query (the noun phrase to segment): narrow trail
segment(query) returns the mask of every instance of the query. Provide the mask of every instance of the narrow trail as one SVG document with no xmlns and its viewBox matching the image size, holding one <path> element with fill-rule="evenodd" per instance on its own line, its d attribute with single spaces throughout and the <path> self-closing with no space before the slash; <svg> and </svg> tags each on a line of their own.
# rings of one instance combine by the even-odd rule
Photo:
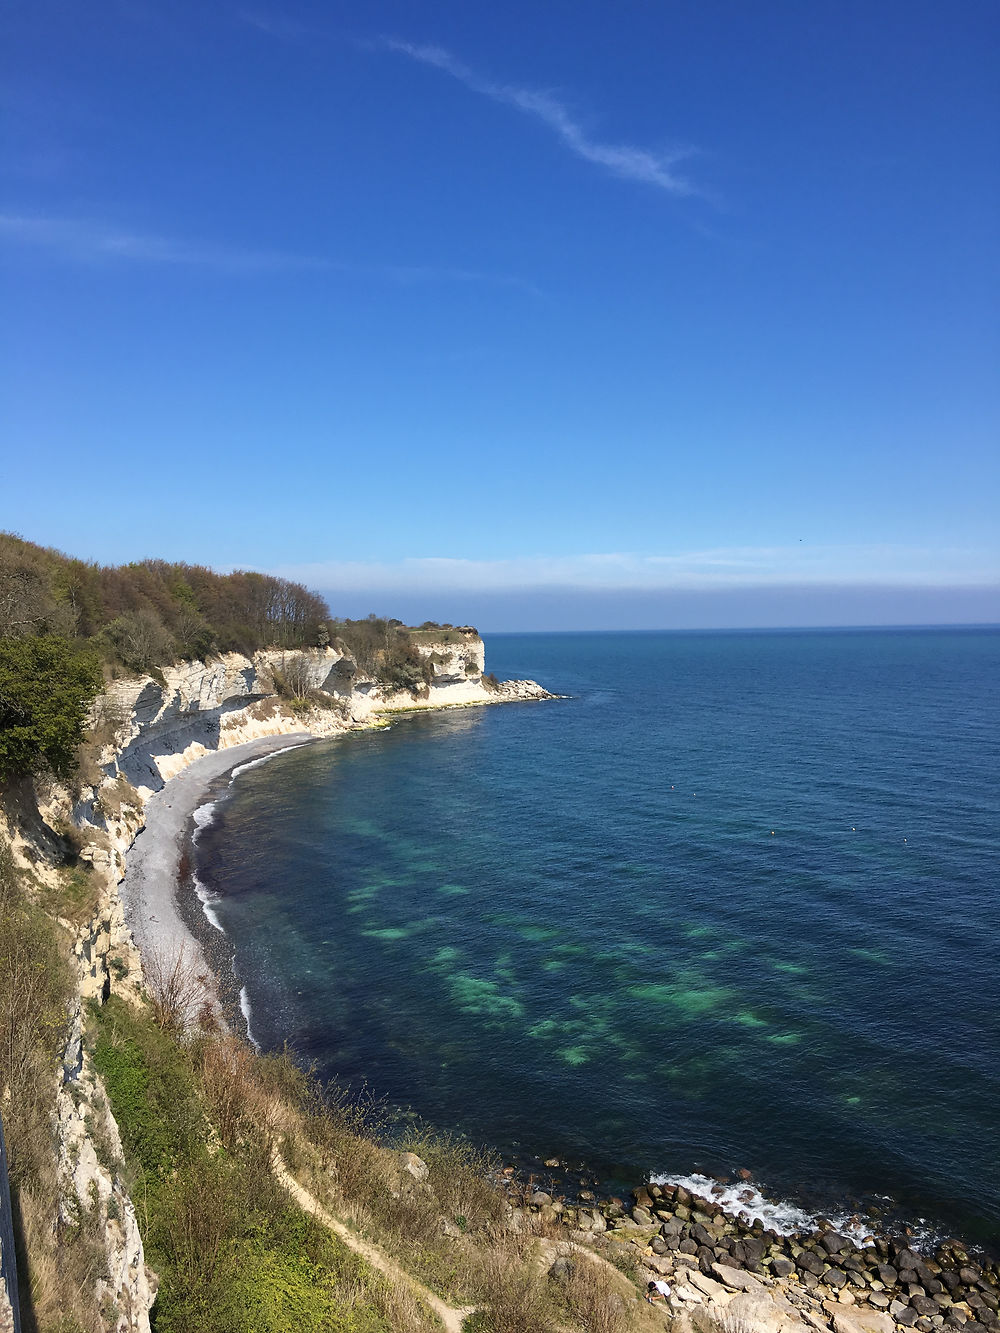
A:
<svg viewBox="0 0 1000 1333">
<path fill-rule="evenodd" d="M 427 1287 L 409 1274 L 394 1260 L 373 1244 L 356 1235 L 342 1222 L 334 1216 L 292 1176 L 279 1152 L 275 1149 L 272 1160 L 273 1170 L 278 1180 L 302 1210 L 313 1216 L 340 1238 L 346 1245 L 382 1274 L 406 1285 L 441 1321 L 447 1333 L 462 1333 L 465 1319 L 476 1311 L 476 1307 L 451 1307 Z"/>
</svg>

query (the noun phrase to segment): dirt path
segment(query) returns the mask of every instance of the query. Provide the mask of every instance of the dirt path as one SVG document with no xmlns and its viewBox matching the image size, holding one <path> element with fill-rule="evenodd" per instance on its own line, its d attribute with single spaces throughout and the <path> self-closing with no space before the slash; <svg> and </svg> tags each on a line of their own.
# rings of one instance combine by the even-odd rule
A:
<svg viewBox="0 0 1000 1333">
<path fill-rule="evenodd" d="M 461 1333 L 465 1319 L 475 1311 L 476 1307 L 453 1307 L 445 1303 L 428 1288 L 401 1268 L 395 1261 L 376 1246 L 358 1236 L 332 1214 L 290 1174 L 280 1153 L 275 1151 L 273 1158 L 273 1169 L 278 1180 L 303 1210 L 315 1217 L 333 1232 L 351 1249 L 361 1256 L 374 1268 L 386 1276 L 403 1283 L 440 1319 L 447 1333 Z"/>
</svg>

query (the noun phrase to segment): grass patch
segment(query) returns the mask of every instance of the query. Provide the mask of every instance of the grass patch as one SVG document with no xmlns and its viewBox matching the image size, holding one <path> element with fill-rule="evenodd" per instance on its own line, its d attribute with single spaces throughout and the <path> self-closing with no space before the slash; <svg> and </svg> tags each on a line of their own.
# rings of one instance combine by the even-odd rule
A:
<svg viewBox="0 0 1000 1333">
<path fill-rule="evenodd" d="M 405 1299 L 324 1228 L 292 1205 L 270 1171 L 270 1151 L 274 1125 L 268 1109 L 281 1085 L 293 1082 L 289 1074 L 228 1039 L 202 1035 L 189 1042 L 114 996 L 101 1008 L 90 1009 L 94 1065 L 102 1076 L 120 1130 L 128 1175 L 150 1263 L 162 1278 L 153 1315 L 157 1333 L 370 1333 L 418 1327 Z"/>
</svg>

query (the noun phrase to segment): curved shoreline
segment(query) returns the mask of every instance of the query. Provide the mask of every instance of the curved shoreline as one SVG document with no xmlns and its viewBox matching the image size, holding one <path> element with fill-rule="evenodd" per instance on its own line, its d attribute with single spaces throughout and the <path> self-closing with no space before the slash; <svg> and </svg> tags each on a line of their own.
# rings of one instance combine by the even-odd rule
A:
<svg viewBox="0 0 1000 1333">
<path fill-rule="evenodd" d="M 305 730 L 257 738 L 223 750 L 203 754 L 166 781 L 162 789 L 150 795 L 145 806 L 145 822 L 128 853 L 126 872 L 119 888 L 128 924 L 147 968 L 152 959 L 168 970 L 181 957 L 204 982 L 204 995 L 219 1022 L 238 1028 L 239 1037 L 253 1041 L 246 1018 L 240 1025 L 232 977 L 228 976 L 220 938 L 220 952 L 212 956 L 213 929 L 210 917 L 196 901 L 187 903 L 188 914 L 198 912 L 205 931 L 194 930 L 185 920 L 179 900 L 186 858 L 190 855 L 192 824 L 196 811 L 212 797 L 212 787 L 241 767 L 325 737 Z M 681 1182 L 693 1187 L 686 1176 L 653 1177 L 642 1189 L 653 1183 Z M 713 1203 L 711 1182 L 705 1181 L 708 1187 L 694 1195 Z M 539 1178 L 523 1162 L 517 1176 L 527 1173 L 529 1181 Z M 785 1203 L 760 1194 L 760 1200 L 769 1207 Z M 592 1184 L 604 1194 L 609 1189 L 607 1183 L 594 1178 Z M 980 1249 L 983 1242 L 971 1242 L 970 1249 Z M 894 1234 L 898 1228 L 890 1226 L 888 1234 Z"/>
<path fill-rule="evenodd" d="M 218 998 L 213 966 L 202 945 L 182 918 L 177 898 L 182 860 L 186 851 L 187 835 L 195 812 L 203 803 L 211 784 L 246 763 L 319 739 L 308 730 L 264 737 L 202 755 L 170 779 L 145 802 L 144 824 L 127 855 L 125 875 L 119 889 L 128 925 L 146 968 L 152 962 L 170 969 L 181 958 L 207 979 L 206 996 L 217 1010 Z"/>
</svg>

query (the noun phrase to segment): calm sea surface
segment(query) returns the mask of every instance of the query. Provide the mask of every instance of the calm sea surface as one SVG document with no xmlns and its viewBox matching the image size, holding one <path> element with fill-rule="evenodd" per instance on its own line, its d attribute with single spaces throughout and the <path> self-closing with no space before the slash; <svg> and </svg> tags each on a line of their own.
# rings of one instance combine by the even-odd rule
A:
<svg viewBox="0 0 1000 1333">
<path fill-rule="evenodd" d="M 233 948 L 256 1039 L 266 1048 L 289 1042 L 326 1075 L 359 1084 L 503 1151 L 565 1156 L 627 1186 L 651 1173 L 731 1172 L 745 1165 L 766 1190 L 831 1211 L 845 1200 L 888 1195 L 908 1214 L 989 1242 L 1000 1236 L 1000 762 L 1000 632 L 965 631 L 495 635 L 487 639 L 488 666 L 502 676 L 530 676 L 571 699 L 401 718 L 390 730 L 310 745 L 243 772 L 221 798 L 198 843 L 199 872 Z"/>
</svg>

